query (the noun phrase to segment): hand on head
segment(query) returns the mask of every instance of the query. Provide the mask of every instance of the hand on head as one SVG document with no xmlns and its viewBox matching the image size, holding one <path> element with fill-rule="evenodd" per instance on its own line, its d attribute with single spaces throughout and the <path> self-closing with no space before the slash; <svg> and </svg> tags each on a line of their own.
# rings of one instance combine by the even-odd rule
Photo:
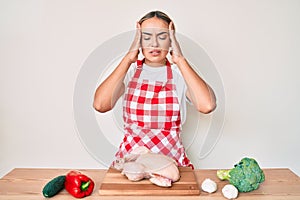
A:
<svg viewBox="0 0 300 200">
<path fill-rule="evenodd" d="M 180 46 L 177 40 L 176 41 L 175 32 L 174 25 L 172 21 L 169 24 L 169 32 L 171 44 L 170 46 L 171 46 L 170 54 L 171 54 L 173 62 L 175 63 L 177 62 L 179 58 L 183 56 Z"/>
<path fill-rule="evenodd" d="M 139 49 L 141 45 L 140 46 L 141 42 L 140 44 L 141 38 L 141 27 L 139 23 L 140 22 L 136 22 L 136 31 L 135 35 L 134 40 L 132 43 L 130 48 L 127 54 L 129 58 L 131 63 L 133 63 L 138 59 Z"/>
</svg>

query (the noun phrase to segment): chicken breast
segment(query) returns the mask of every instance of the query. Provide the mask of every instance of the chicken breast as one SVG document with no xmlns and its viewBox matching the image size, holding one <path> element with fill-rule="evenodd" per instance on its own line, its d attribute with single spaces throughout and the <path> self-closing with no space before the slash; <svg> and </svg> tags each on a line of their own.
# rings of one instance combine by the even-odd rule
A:
<svg viewBox="0 0 300 200">
<path fill-rule="evenodd" d="M 148 154 L 143 154 L 139 156 L 135 162 L 144 165 L 146 173 L 159 175 L 163 177 L 167 178 L 174 182 L 178 181 L 180 177 L 179 172 L 177 165 L 177 163 L 171 158 L 167 156 L 160 154 L 150 153 L 146 153 Z"/>
<path fill-rule="evenodd" d="M 149 151 L 146 147 L 138 147 L 129 154 L 122 159 L 117 162 L 118 163 L 117 168 L 122 171 L 121 173 L 125 175 L 129 180 L 134 181 L 138 181 L 147 178 L 154 184 L 163 187 L 169 187 L 173 184 L 171 183 L 180 180 L 180 175 L 176 161 L 169 157 L 165 155 L 153 153 Z"/>
</svg>

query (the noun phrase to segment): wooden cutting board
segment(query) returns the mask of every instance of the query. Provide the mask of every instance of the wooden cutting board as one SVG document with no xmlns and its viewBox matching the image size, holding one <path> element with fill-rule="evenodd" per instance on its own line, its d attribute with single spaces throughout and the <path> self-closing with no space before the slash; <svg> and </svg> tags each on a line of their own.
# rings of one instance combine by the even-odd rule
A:
<svg viewBox="0 0 300 200">
<path fill-rule="evenodd" d="M 194 172 L 191 168 L 187 167 L 180 167 L 179 169 L 181 177 L 179 181 L 174 183 L 171 187 L 167 188 L 157 186 L 153 184 L 147 179 L 141 181 L 135 182 L 129 180 L 116 169 L 110 168 L 107 172 L 100 187 L 99 192 L 100 195 L 111 196 L 125 195 L 136 196 L 136 195 L 141 196 L 164 196 L 169 195 L 173 196 L 200 195 L 200 191 L 196 179 Z"/>
</svg>

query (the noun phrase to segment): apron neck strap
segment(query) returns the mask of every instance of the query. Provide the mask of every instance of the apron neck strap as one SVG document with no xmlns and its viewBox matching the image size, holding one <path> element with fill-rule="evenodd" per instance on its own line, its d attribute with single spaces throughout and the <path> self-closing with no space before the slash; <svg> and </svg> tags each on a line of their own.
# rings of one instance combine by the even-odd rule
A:
<svg viewBox="0 0 300 200">
<path fill-rule="evenodd" d="M 145 58 L 141 60 L 138 60 L 136 61 L 137 65 L 138 68 L 142 68 L 144 61 L 145 63 Z"/>
</svg>

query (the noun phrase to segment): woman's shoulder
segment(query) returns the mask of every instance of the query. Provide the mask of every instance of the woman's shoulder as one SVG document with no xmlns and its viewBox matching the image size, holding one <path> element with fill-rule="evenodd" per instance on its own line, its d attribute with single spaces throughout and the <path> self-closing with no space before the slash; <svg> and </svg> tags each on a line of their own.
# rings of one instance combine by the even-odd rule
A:
<svg viewBox="0 0 300 200">
<path fill-rule="evenodd" d="M 182 78 L 183 80 L 182 74 L 180 70 L 176 64 L 172 64 L 171 67 L 174 77 L 175 79 L 175 77 L 180 78 Z"/>
<path fill-rule="evenodd" d="M 175 63 L 172 63 L 171 66 L 172 70 L 178 73 L 179 72 L 180 74 L 180 71 L 178 67 Z"/>
<path fill-rule="evenodd" d="M 136 63 L 132 63 L 128 69 L 126 75 L 124 79 L 125 84 L 127 85 L 127 84 L 131 79 L 134 75 L 134 74 L 136 67 Z"/>
<path fill-rule="evenodd" d="M 134 63 L 132 63 L 128 69 L 127 74 L 128 75 L 130 76 L 131 74 L 132 76 L 137 66 L 136 62 Z"/>
<path fill-rule="evenodd" d="M 137 67 L 137 63 L 135 62 L 131 64 L 128 70 L 128 71 L 132 71 Z"/>
</svg>

